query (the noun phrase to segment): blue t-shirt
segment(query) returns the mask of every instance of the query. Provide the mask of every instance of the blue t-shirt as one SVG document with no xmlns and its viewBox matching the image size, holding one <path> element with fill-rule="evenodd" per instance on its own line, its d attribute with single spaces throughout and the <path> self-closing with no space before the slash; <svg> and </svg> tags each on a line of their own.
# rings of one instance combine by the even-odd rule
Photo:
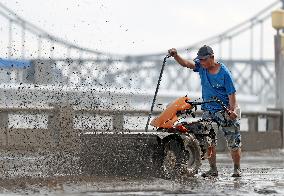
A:
<svg viewBox="0 0 284 196">
<path fill-rule="evenodd" d="M 202 97 L 204 101 L 207 101 L 212 99 L 212 97 L 218 97 L 227 107 L 229 104 L 229 98 L 228 96 L 236 92 L 234 85 L 233 79 L 231 74 L 227 67 L 222 63 L 217 62 L 220 64 L 220 68 L 218 73 L 214 74 L 210 74 L 207 69 L 204 69 L 201 64 L 199 60 L 198 59 L 194 61 L 195 63 L 195 67 L 194 72 L 198 72 L 201 80 L 202 92 Z M 208 111 L 215 112 L 222 109 L 222 107 L 217 103 L 214 102 L 210 103 L 202 104 L 201 109 L 204 110 Z"/>
</svg>

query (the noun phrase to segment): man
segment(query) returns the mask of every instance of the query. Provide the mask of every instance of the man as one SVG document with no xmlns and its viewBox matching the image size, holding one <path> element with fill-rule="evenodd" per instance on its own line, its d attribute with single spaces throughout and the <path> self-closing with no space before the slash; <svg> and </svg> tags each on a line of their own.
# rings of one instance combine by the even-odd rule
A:
<svg viewBox="0 0 284 196">
<path fill-rule="evenodd" d="M 168 51 L 171 56 L 181 65 L 188 68 L 192 69 L 194 72 L 198 72 L 201 80 L 202 92 L 202 97 L 205 102 L 215 97 L 219 98 L 224 104 L 228 106 L 228 120 L 224 121 L 223 115 L 221 115 L 220 111 L 222 108 L 219 104 L 214 102 L 210 103 L 203 104 L 201 108 L 204 112 L 202 116 L 203 119 L 207 119 L 210 118 L 216 120 L 221 126 L 221 128 L 227 141 L 228 147 L 230 151 L 234 166 L 232 177 L 241 177 L 240 163 L 241 153 L 241 147 L 240 124 L 237 118 L 241 118 L 237 114 L 237 109 L 236 92 L 231 74 L 227 67 L 222 63 L 215 61 L 213 51 L 211 47 L 205 45 L 198 50 L 197 57 L 193 60 L 187 60 L 183 58 L 178 54 L 176 49 L 174 47 Z M 211 153 L 211 157 L 207 160 L 209 160 L 210 170 L 202 174 L 203 177 L 218 176 L 218 171 L 216 165 L 216 141 L 214 141 L 207 151 Z"/>
</svg>

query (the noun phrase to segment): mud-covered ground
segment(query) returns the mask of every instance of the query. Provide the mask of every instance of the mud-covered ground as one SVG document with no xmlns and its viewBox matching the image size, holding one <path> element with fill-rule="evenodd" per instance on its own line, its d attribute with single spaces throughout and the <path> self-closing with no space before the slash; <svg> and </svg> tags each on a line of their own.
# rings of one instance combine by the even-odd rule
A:
<svg viewBox="0 0 284 196">
<path fill-rule="evenodd" d="M 126 177 L 110 177 L 84 176 L 80 174 L 80 168 L 77 163 L 78 158 L 70 154 L 54 154 L 50 155 L 33 153 L 9 152 L 1 152 L 0 160 L 1 166 L 0 195 L 75 195 L 139 195 L 284 195 L 284 150 L 275 150 L 271 151 L 243 153 L 242 166 L 243 176 L 240 178 L 231 178 L 232 166 L 230 156 L 226 153 L 218 154 L 219 177 L 215 178 L 201 178 L 200 173 L 208 168 L 208 163 L 204 160 L 200 172 L 195 177 L 172 180 L 167 180 L 151 177 L 144 178 Z"/>
</svg>

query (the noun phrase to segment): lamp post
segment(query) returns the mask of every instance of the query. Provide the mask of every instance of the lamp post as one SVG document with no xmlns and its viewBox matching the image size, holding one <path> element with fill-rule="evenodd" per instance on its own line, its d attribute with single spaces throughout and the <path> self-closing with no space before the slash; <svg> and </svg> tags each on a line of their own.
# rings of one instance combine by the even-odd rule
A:
<svg viewBox="0 0 284 196">
<path fill-rule="evenodd" d="M 284 11 L 283 9 L 279 9 L 272 12 L 272 24 L 273 28 L 275 28 L 277 32 L 275 36 L 274 35 L 275 53 L 275 60 L 276 86 L 276 107 L 284 109 L 284 58 L 284 34 L 279 30 L 284 29 Z"/>
<path fill-rule="evenodd" d="M 283 9 L 279 9 L 274 11 L 273 11 L 271 16 L 272 20 L 272 24 L 273 28 L 275 28 L 277 32 L 275 36 L 274 35 L 275 56 L 275 67 L 276 81 L 275 79 L 276 87 L 276 108 L 277 108 L 282 110 L 282 114 L 284 113 L 284 35 L 281 31 L 280 33 L 281 28 L 283 31 L 284 27 L 284 11 Z M 284 148 L 284 128 L 283 124 L 284 120 L 284 115 L 282 115 L 281 123 L 282 128 L 281 126 L 282 132 L 281 134 L 282 138 L 282 148 Z M 282 0 L 283 4 L 283 8 L 284 6 L 284 0 Z"/>
</svg>

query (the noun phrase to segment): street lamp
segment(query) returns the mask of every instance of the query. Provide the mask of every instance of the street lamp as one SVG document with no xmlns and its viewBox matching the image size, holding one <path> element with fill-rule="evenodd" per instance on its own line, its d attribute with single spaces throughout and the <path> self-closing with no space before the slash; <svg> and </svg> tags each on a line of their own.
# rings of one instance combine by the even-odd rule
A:
<svg viewBox="0 0 284 196">
<path fill-rule="evenodd" d="M 274 27 L 277 31 L 278 33 L 279 29 L 283 29 L 284 27 L 284 11 L 283 9 L 279 9 L 274 11 L 273 11 L 271 15 L 272 19 L 272 23 L 273 29 Z"/>
<path fill-rule="evenodd" d="M 272 21 L 272 27 L 276 29 L 278 33 L 274 36 L 275 56 L 275 69 L 276 81 L 275 79 L 276 87 L 276 108 L 281 109 L 283 113 L 284 111 L 284 76 L 283 78 L 284 72 L 284 36 L 282 32 L 280 34 L 279 30 L 284 29 L 284 11 L 283 9 L 280 9 L 273 11 L 271 15 Z M 284 127 L 282 123 L 282 126 L 282 148 L 284 148 Z M 282 118 L 282 122 L 284 121 L 284 115 Z M 283 4 L 283 8 L 284 6 L 284 0 L 282 0 Z"/>
</svg>

